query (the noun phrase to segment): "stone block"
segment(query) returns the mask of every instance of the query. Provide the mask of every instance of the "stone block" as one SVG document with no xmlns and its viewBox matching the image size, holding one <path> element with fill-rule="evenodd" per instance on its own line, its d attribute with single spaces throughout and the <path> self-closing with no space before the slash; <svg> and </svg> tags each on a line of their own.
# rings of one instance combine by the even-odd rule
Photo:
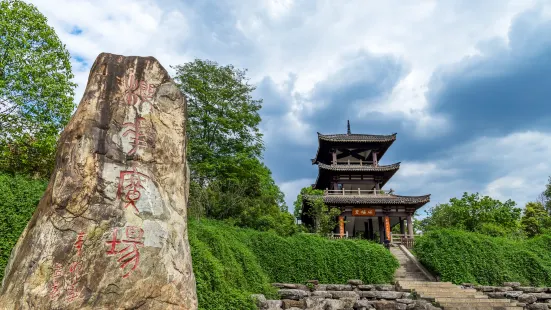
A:
<svg viewBox="0 0 551 310">
<path fill-rule="evenodd" d="M 519 287 L 516 289 L 524 292 L 527 293 L 539 293 L 546 292 L 547 290 L 547 288 L 543 287 Z"/>
<path fill-rule="evenodd" d="M 394 285 L 384 284 L 377 284 L 379 285 L 375 285 L 375 289 L 379 291 L 394 291 L 396 289 Z"/>
<path fill-rule="evenodd" d="M 361 291 L 366 291 L 373 290 L 374 288 L 374 286 L 372 285 L 358 285 L 358 289 L 363 290 Z"/>
<path fill-rule="evenodd" d="M 306 301 L 303 299 L 299 300 L 287 299 L 282 299 L 283 309 L 289 309 L 293 307 L 299 308 L 302 309 L 306 308 Z"/>
<path fill-rule="evenodd" d="M 396 308 L 396 303 L 391 301 L 381 300 L 379 300 L 374 302 L 374 306 L 376 310 L 395 310 Z"/>
<path fill-rule="evenodd" d="M 511 298 L 516 299 L 525 292 L 519 291 L 508 291 L 510 292 L 505 292 L 505 297 L 507 298 Z"/>
<path fill-rule="evenodd" d="M 313 291 L 312 293 L 311 291 L 311 296 L 314 297 L 332 298 L 332 294 L 326 291 Z"/>
<path fill-rule="evenodd" d="M 379 299 L 393 300 L 402 298 L 403 296 L 403 292 L 389 291 L 377 291 L 375 296 Z"/>
<path fill-rule="evenodd" d="M 508 287 L 519 287 L 521 285 L 520 282 L 505 282 L 504 281 L 503 286 Z"/>
<path fill-rule="evenodd" d="M 526 306 L 526 309 L 531 310 L 549 310 L 549 308 L 548 304 L 542 303 L 533 303 L 535 304 L 530 304 Z"/>
<path fill-rule="evenodd" d="M 353 287 L 351 285 L 347 284 L 329 284 L 326 286 L 326 290 L 329 291 L 352 291 L 353 289 Z"/>
<path fill-rule="evenodd" d="M 363 285 L 363 281 L 358 279 L 352 279 L 348 281 L 348 284 L 355 286 Z"/>
<path fill-rule="evenodd" d="M 537 301 L 537 297 L 532 295 L 533 294 L 523 294 L 518 297 L 518 301 L 521 302 L 529 304 L 534 303 Z"/>
<path fill-rule="evenodd" d="M 266 299 L 264 295 L 262 294 L 254 294 L 249 297 L 253 300 L 253 301 L 257 307 L 257 308 L 261 309 L 265 308 L 266 303 Z"/>
<path fill-rule="evenodd" d="M 288 299 L 297 300 L 310 296 L 310 292 L 298 289 L 280 289 L 278 292 L 282 300 L 283 299 Z"/>
<path fill-rule="evenodd" d="M 348 298 L 354 298 L 359 299 L 359 297 L 360 297 L 358 293 L 353 291 L 326 291 L 331 294 L 333 299 Z"/>
<path fill-rule="evenodd" d="M 345 307 L 343 307 L 344 303 L 342 300 L 336 299 L 329 299 L 327 300 L 326 301 L 325 310 L 341 310 Z"/>
</svg>

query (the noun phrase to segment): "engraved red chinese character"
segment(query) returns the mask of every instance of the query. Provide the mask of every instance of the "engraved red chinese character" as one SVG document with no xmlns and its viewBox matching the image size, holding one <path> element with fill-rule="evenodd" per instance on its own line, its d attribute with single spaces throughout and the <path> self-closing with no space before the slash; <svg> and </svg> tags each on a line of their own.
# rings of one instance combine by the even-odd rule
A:
<svg viewBox="0 0 551 310">
<path fill-rule="evenodd" d="M 61 293 L 60 287 L 61 289 L 63 286 L 63 282 L 62 278 L 61 280 L 59 279 L 63 277 L 63 268 L 62 264 L 58 263 L 55 264 L 53 275 L 52 278 L 52 286 L 51 290 L 50 295 L 51 298 L 55 298 L 57 299 Z"/>
<path fill-rule="evenodd" d="M 132 170 L 124 171 L 120 171 L 119 182 L 117 194 L 117 198 L 119 198 L 126 203 L 124 207 L 126 208 L 131 205 L 139 214 L 139 211 L 136 206 L 136 202 L 140 199 L 141 195 L 139 190 L 144 188 L 141 182 L 149 178 L 148 176 L 142 173 L 137 171 L 135 167 L 133 167 Z"/>
<path fill-rule="evenodd" d="M 132 139 L 131 143 L 133 147 L 128 153 L 129 156 L 135 154 L 139 147 L 143 147 L 147 146 L 145 139 L 144 141 L 145 136 L 144 129 L 141 122 L 146 120 L 141 117 L 137 117 L 133 123 L 128 122 L 123 124 L 123 128 L 128 128 L 123 134 L 123 138 L 130 134 L 130 139 Z"/>
<path fill-rule="evenodd" d="M 118 240 L 117 235 L 117 228 L 115 228 L 112 233 L 112 237 L 111 241 L 107 241 L 106 243 L 111 246 L 110 250 L 107 251 L 107 255 L 113 255 L 117 254 L 116 247 L 117 245 L 121 243 L 122 242 Z"/>
<path fill-rule="evenodd" d="M 153 98 L 153 96 L 155 92 L 155 86 L 146 82 L 147 81 L 141 81 L 140 84 L 140 97 L 141 97 L 143 101 L 148 101 Z"/>
<path fill-rule="evenodd" d="M 77 255 L 80 256 L 82 247 L 84 242 L 84 232 L 79 232 L 77 236 L 77 239 L 75 243 L 74 244 L 77 249 Z"/>
<path fill-rule="evenodd" d="M 155 90 L 155 86 L 144 81 L 138 81 L 135 76 L 135 72 L 131 71 L 126 79 L 118 77 L 119 83 L 124 90 L 124 94 L 125 102 L 129 105 L 133 106 L 139 103 L 143 102 L 147 102 L 153 97 Z"/>
<path fill-rule="evenodd" d="M 126 238 L 121 241 L 117 237 L 117 229 L 115 228 L 112 236 L 112 240 L 107 242 L 112 247 L 108 252 L 107 250 L 107 255 L 121 255 L 117 260 L 120 264 L 120 268 L 124 270 L 129 264 L 133 264 L 129 271 L 121 277 L 126 278 L 138 267 L 140 256 L 139 247 L 143 247 L 143 231 L 141 228 L 133 226 L 127 226 L 125 230 L 125 234 Z M 125 247 L 119 251 L 116 250 L 116 246 L 122 242 Z"/>
<path fill-rule="evenodd" d="M 69 267 L 69 280 L 66 299 L 69 302 L 71 302 L 77 298 L 80 297 L 80 291 L 78 291 L 76 287 L 77 283 L 80 278 L 82 269 L 82 263 L 80 262 L 73 262 Z"/>
</svg>

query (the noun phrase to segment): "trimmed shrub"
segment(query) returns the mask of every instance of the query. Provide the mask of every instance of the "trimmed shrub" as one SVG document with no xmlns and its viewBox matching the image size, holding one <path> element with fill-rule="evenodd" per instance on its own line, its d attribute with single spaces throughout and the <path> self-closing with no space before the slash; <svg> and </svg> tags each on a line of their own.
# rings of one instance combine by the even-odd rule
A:
<svg viewBox="0 0 551 310">
<path fill-rule="evenodd" d="M 4 275 L 4 271 L 12 249 L 15 245 L 19 237 L 25 228 L 33 213 L 47 186 L 47 180 L 40 179 L 36 180 L 25 176 L 0 173 L 0 271 L 0 282 Z"/>
<path fill-rule="evenodd" d="M 551 286 L 551 236 L 547 235 L 525 240 L 517 240 L 498 237 L 492 237 L 476 233 L 451 230 L 434 230 L 416 240 L 414 251 L 418 259 L 430 270 L 441 277 L 441 281 L 450 281 L 457 284 L 465 282 L 487 285 L 500 285 L 504 282 L 519 282 L 524 285 L 539 286 Z"/>
<path fill-rule="evenodd" d="M 272 232 L 261 232 L 249 229 L 237 228 L 221 222 L 209 220 L 191 221 L 189 223 L 189 231 L 194 271 L 196 277 L 200 309 L 255 309 L 248 295 L 261 292 L 269 297 L 275 297 L 276 290 L 271 287 L 271 282 L 304 283 L 308 280 L 316 279 L 323 283 L 344 283 L 350 279 L 360 279 L 367 283 L 390 283 L 393 279 L 393 274 L 399 265 L 396 259 L 380 245 L 362 240 L 329 240 L 314 235 L 300 234 L 289 237 L 281 237 Z"/>
<path fill-rule="evenodd" d="M 388 250 L 377 244 L 362 240 L 330 240 L 307 234 L 296 234 L 290 237 L 282 237 L 273 232 L 262 232 L 250 229 L 238 228 L 219 221 L 209 220 L 194 221 L 190 219 L 188 232 L 199 301 L 199 308 L 205 310 L 236 309 L 250 310 L 257 309 L 250 298 L 250 294 L 263 293 L 269 298 L 277 298 L 276 290 L 270 283 L 278 282 L 303 283 L 308 280 L 316 279 L 323 283 L 344 283 L 350 279 L 360 279 L 367 283 L 390 283 L 399 264 Z M 31 217 L 47 185 L 47 180 L 34 180 L 27 177 L 0 173 L 0 271 L 1 278 L 12 249 Z"/>
</svg>

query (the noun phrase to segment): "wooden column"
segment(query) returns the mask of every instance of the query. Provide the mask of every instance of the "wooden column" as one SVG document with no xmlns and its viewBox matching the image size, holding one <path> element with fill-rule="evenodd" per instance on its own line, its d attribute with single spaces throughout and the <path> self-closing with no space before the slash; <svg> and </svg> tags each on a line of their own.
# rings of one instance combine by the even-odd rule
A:
<svg viewBox="0 0 551 310">
<path fill-rule="evenodd" d="M 414 237 L 413 226 L 412 220 L 412 216 L 413 215 L 409 214 L 407 216 L 408 235 L 408 237 L 412 238 Z"/>
<path fill-rule="evenodd" d="M 339 232 L 340 238 L 343 238 L 344 236 L 345 227 L 344 226 L 344 218 L 343 216 L 339 216 Z"/>
<path fill-rule="evenodd" d="M 376 152 L 372 152 L 373 164 L 374 166 L 378 166 L 377 155 L 377 153 Z"/>
<path fill-rule="evenodd" d="M 405 235 L 405 231 L 404 220 L 403 218 L 399 217 L 399 222 L 400 234 Z"/>
<path fill-rule="evenodd" d="M 337 164 L 337 157 L 336 150 L 333 150 L 332 153 L 332 164 L 335 165 Z"/>
<path fill-rule="evenodd" d="M 368 238 L 369 240 L 373 240 L 374 238 L 373 222 L 372 218 L 369 218 L 368 221 L 369 227 L 369 231 Z"/>
<path fill-rule="evenodd" d="M 380 239 L 380 243 L 383 244 L 384 244 L 384 237 L 385 233 L 384 230 L 384 225 L 383 218 L 379 216 L 378 219 L 379 235 Z"/>
</svg>

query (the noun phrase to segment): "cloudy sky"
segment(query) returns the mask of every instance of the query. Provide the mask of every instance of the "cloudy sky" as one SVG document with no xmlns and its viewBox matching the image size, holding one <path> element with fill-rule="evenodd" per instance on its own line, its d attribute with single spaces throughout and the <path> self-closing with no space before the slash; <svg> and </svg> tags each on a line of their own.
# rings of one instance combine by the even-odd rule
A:
<svg viewBox="0 0 551 310">
<path fill-rule="evenodd" d="M 129 0 L 32 0 L 53 26 L 71 54 L 80 100 L 91 64 L 100 52 L 156 57 L 166 67 L 201 58 L 248 69 L 251 81 L 258 86 L 255 95 L 264 99 L 261 128 L 265 136 L 265 161 L 285 194 L 290 209 L 299 189 L 316 181 L 317 168 L 309 163 L 317 148 L 317 133 L 346 133 L 346 119 L 351 121 L 352 133 L 397 134 L 397 140 L 382 159 L 383 165 L 401 161 L 401 169 L 386 186 L 403 195 L 432 194 L 430 206 L 466 192 L 478 192 L 503 200 L 512 199 L 520 205 L 535 199 L 544 188 L 551 171 L 551 1 L 516 0 L 455 1 L 279 0 L 165 0 L 151 1 Z"/>
</svg>

